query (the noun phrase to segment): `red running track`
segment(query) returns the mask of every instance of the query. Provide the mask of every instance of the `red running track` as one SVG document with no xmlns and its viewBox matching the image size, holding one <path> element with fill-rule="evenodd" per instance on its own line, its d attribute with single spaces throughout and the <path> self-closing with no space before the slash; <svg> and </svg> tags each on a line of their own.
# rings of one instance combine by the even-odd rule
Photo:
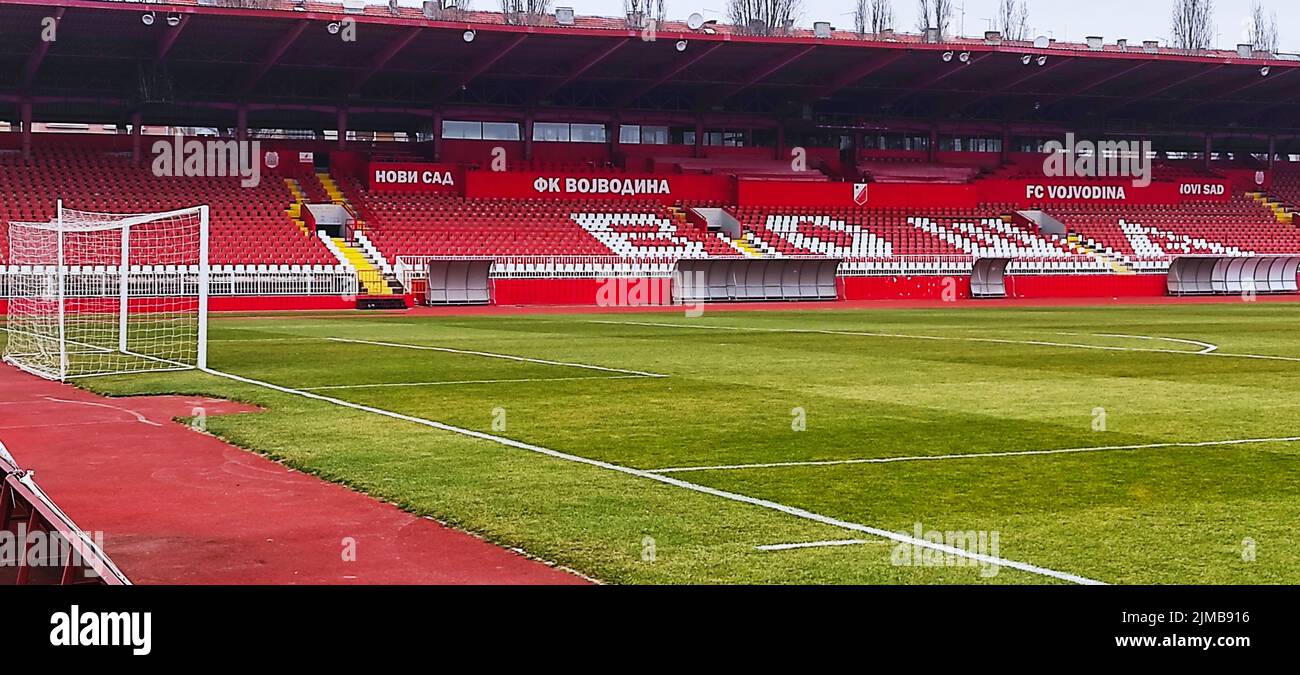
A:
<svg viewBox="0 0 1300 675">
<path fill-rule="evenodd" d="M 103 533 L 106 552 L 134 583 L 157 584 L 556 584 L 587 583 L 581 578 L 339 486 L 293 470 L 172 421 L 176 417 L 190 417 L 197 406 L 211 414 L 257 414 L 250 406 L 194 397 L 141 397 L 110 399 L 28 375 L 4 364 L 0 369 L 0 438 L 23 468 L 35 470 L 35 479 L 83 531 Z M 355 539 L 356 561 L 343 561 L 343 538 Z"/>
</svg>

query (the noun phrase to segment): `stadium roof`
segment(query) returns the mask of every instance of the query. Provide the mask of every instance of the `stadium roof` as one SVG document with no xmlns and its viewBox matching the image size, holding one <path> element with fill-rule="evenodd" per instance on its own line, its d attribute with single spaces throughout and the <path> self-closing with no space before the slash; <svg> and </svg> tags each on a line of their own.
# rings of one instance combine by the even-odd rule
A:
<svg viewBox="0 0 1300 675">
<path fill-rule="evenodd" d="M 615 111 L 643 120 L 750 120 L 758 127 L 780 119 L 836 126 L 946 122 L 1036 124 L 1146 131 L 1300 132 L 1300 61 L 1296 57 L 1128 47 L 1057 43 L 1040 48 L 1031 43 L 957 39 L 928 44 L 921 36 L 863 37 L 840 30 L 823 39 L 802 28 L 780 36 L 743 35 L 724 25 L 707 32 L 669 21 L 650 34 L 628 28 L 625 19 L 578 17 L 573 26 L 559 26 L 552 15 L 528 25 L 508 24 L 499 13 L 469 12 L 454 20 L 430 20 L 418 9 L 368 5 L 361 14 L 345 14 L 340 4 L 308 2 L 297 12 L 289 1 L 181 0 L 172 3 L 0 0 L 0 107 L 16 118 L 18 103 L 31 100 L 40 120 L 113 122 L 142 110 L 149 122 L 215 126 L 246 104 L 253 125 L 303 128 L 315 121 L 331 128 L 337 108 L 347 107 L 353 128 L 400 128 L 433 111 L 517 118 L 523 109 L 540 118 L 601 119 Z M 354 42 L 327 27 L 346 18 L 354 20 Z M 58 19 L 55 41 L 41 40 L 42 20 Z M 158 13 L 152 26 L 140 21 L 146 10 Z M 170 12 L 180 18 L 177 26 L 165 20 Z"/>
</svg>

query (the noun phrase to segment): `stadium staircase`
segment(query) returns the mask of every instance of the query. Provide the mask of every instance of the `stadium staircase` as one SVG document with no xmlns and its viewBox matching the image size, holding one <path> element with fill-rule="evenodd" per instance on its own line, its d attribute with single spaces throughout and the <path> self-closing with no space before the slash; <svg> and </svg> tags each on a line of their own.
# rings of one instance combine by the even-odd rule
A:
<svg viewBox="0 0 1300 675">
<path fill-rule="evenodd" d="M 302 216 L 302 210 L 307 199 L 300 183 L 296 178 L 289 177 L 285 177 L 284 181 L 293 198 L 293 201 L 286 211 L 286 215 L 292 220 L 304 236 L 310 236 L 308 229 Z"/>
<path fill-rule="evenodd" d="M 1248 197 L 1273 212 L 1279 223 L 1283 223 L 1290 224 L 1294 222 L 1294 211 L 1284 204 L 1282 200 L 1273 197 L 1263 192 L 1246 193 Z"/>
<path fill-rule="evenodd" d="M 754 258 L 760 258 L 764 257 L 764 253 L 760 251 L 758 247 L 767 248 L 760 242 L 752 241 L 752 233 L 746 232 L 742 238 L 736 239 L 726 238 L 729 243 L 747 257 Z"/>
<path fill-rule="evenodd" d="M 1076 232 L 1069 232 L 1064 240 L 1066 248 L 1072 252 L 1092 257 L 1102 263 L 1117 275 L 1132 275 L 1136 272 L 1116 256 L 1094 241 Z"/>
</svg>

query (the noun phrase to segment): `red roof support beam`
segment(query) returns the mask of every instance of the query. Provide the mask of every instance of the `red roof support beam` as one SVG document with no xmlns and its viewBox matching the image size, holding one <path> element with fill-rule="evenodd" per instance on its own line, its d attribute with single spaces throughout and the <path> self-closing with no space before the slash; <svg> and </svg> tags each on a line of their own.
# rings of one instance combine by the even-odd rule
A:
<svg viewBox="0 0 1300 675">
<path fill-rule="evenodd" d="M 1282 79 L 1300 72 L 1300 68 L 1290 68 L 1267 77 L 1263 76 L 1248 77 L 1244 83 L 1228 90 L 1216 93 L 1214 100 L 1202 102 L 1184 109 L 1180 112 L 1178 116 L 1186 116 L 1207 106 L 1222 103 L 1230 103 L 1232 97 L 1243 92 L 1264 84 L 1270 84 Z M 1266 112 L 1286 103 L 1287 101 L 1271 103 L 1267 107 L 1261 108 L 1259 112 Z M 1294 101 L 1296 97 L 1289 97 L 1288 101 Z M 1249 103 L 1246 105 L 1259 105 L 1256 103 Z"/>
<path fill-rule="evenodd" d="M 565 86 L 569 84 L 628 44 L 632 43 L 632 39 L 624 38 L 594 50 L 586 56 L 575 63 L 568 73 L 559 79 L 544 85 L 533 95 L 529 104 L 531 106 L 535 105 L 551 96 Z"/>
<path fill-rule="evenodd" d="M 612 106 L 616 109 L 625 108 L 638 99 L 664 84 L 723 46 L 724 42 L 715 42 L 702 49 L 692 49 L 689 55 L 682 59 L 673 63 L 670 67 L 648 82 L 635 85 L 627 90 Z"/>
<path fill-rule="evenodd" d="M 256 86 L 267 72 L 278 63 L 283 54 L 291 47 L 294 42 L 305 30 L 309 23 L 306 19 L 298 21 L 277 40 L 267 52 L 263 59 L 239 88 L 239 94 L 241 98 L 247 96 Z"/>
<path fill-rule="evenodd" d="M 471 81 L 479 76 L 526 41 L 529 36 L 527 33 L 518 35 L 502 47 L 491 50 L 478 60 L 465 69 L 461 76 L 442 87 L 433 97 L 435 102 L 441 102 L 449 98 L 468 85 Z"/>
<path fill-rule="evenodd" d="M 903 50 L 892 50 L 892 53 L 884 54 L 868 60 L 843 72 L 827 84 L 816 89 L 807 100 L 812 100 L 828 98 L 839 91 L 856 83 L 904 58 L 909 53 Z"/>
<path fill-rule="evenodd" d="M 742 81 L 731 84 L 712 96 L 707 97 L 711 104 L 718 105 L 757 83 L 761 80 L 774 74 L 783 68 L 797 61 L 817 49 L 817 45 L 811 45 L 777 57 L 765 63 L 750 71 Z"/>
<path fill-rule="evenodd" d="M 356 95 L 360 90 L 377 72 L 385 67 L 392 58 L 423 32 L 423 28 L 418 26 L 409 29 L 391 42 L 382 50 L 373 57 L 369 65 L 351 79 L 344 93 L 348 96 Z"/>
<path fill-rule="evenodd" d="M 163 33 L 159 40 L 155 50 L 155 63 L 159 63 L 165 60 L 177 41 L 183 31 L 192 19 L 192 16 L 188 14 L 181 14 L 180 21 L 176 26 L 166 26 Z"/>
<path fill-rule="evenodd" d="M 36 49 L 29 56 L 25 64 L 19 79 L 19 89 L 25 91 L 30 88 L 41 65 L 51 46 L 53 41 L 41 40 Z M 65 14 L 66 8 L 61 7 L 56 9 L 53 16 L 56 29 Z"/>
<path fill-rule="evenodd" d="M 1099 116 L 1103 116 L 1115 111 L 1129 106 L 1135 103 L 1157 97 L 1158 95 L 1182 85 L 1218 71 L 1226 66 L 1218 65 L 1210 68 L 1199 69 L 1195 72 L 1180 78 L 1175 79 L 1155 88 L 1130 97 L 1126 96 L 1116 101 L 1102 107 L 1095 113 Z"/>
<path fill-rule="evenodd" d="M 930 77 L 915 83 L 901 91 L 881 101 L 880 106 L 889 106 L 921 90 L 929 88 L 964 71 L 991 56 L 994 52 L 985 52 L 971 57 L 968 63 L 962 65 L 954 55 L 953 62 L 948 63 L 942 62 L 936 52 L 932 52 L 935 63 L 936 72 Z"/>
<path fill-rule="evenodd" d="M 1040 102 L 1041 107 L 1045 108 L 1067 98 L 1082 96 L 1105 84 L 1147 67 L 1156 62 L 1152 61 L 1142 61 L 1126 68 L 1105 74 L 1087 82 L 1070 92 L 1055 95 Z"/>
<path fill-rule="evenodd" d="M 947 112 L 952 113 L 966 110 L 991 98 L 1005 95 L 1012 92 L 1015 88 L 1037 77 L 1051 72 L 1063 66 L 1075 62 L 1070 58 L 1057 58 L 1045 66 L 1039 67 L 1034 65 L 1026 66 L 1027 73 L 996 89 L 991 89 L 969 99 L 962 101 L 957 105 L 950 108 Z"/>
</svg>

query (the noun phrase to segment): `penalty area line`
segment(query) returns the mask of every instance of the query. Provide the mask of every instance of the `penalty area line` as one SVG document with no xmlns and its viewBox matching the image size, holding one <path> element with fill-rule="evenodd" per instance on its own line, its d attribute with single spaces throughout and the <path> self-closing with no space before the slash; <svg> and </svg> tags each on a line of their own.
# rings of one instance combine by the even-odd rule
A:
<svg viewBox="0 0 1300 675">
<path fill-rule="evenodd" d="M 303 387 L 303 391 L 318 391 L 359 389 L 421 387 L 451 385 L 514 383 L 576 381 L 605 381 L 609 380 L 648 379 L 641 375 L 615 375 L 609 376 L 543 378 L 492 379 L 476 380 L 460 380 L 402 383 L 384 383 Z"/>
<path fill-rule="evenodd" d="M 709 487 L 646 471 L 571 454 L 516 440 L 327 396 L 215 370 L 202 371 L 229 380 L 372 414 L 461 435 L 573 463 L 582 464 L 628 475 L 691 491 L 790 515 L 801 519 L 932 550 L 997 566 L 1077 584 L 1100 585 L 1104 582 L 1023 562 L 977 553 L 883 529 L 846 521 L 793 506 Z"/>
<path fill-rule="evenodd" d="M 762 551 L 780 551 L 811 548 L 847 546 L 885 543 L 877 540 L 853 539 L 846 540 L 836 540 L 794 543 L 766 545 L 755 546 L 754 549 Z"/>
<path fill-rule="evenodd" d="M 1216 345 L 1183 340 L 1178 341 L 1206 347 L 1198 351 L 1175 349 L 1128 347 L 1031 340 L 1022 340 L 960 336 L 943 336 L 820 329 L 795 329 L 684 324 L 649 322 L 589 320 L 585 323 L 599 324 L 683 329 L 714 330 L 759 333 L 783 333 L 848 336 L 935 341 L 951 341 L 995 344 L 1022 345 L 1119 352 L 1153 353 L 1293 362 L 1300 362 L 1300 357 L 1219 352 Z M 1152 338 L 1148 336 L 1122 336 L 1144 339 L 1176 340 L 1167 338 Z M 1101 337 L 1121 337 L 1116 335 L 1097 335 Z"/>
<path fill-rule="evenodd" d="M 801 467 L 813 467 L 910 462 L 1054 455 L 1170 448 L 1178 447 L 1191 448 L 1276 443 L 1289 443 L 1300 442 L 1300 436 L 1289 437 L 1192 442 L 1177 442 L 1039 450 L 950 454 L 922 456 L 907 456 L 837 460 L 781 462 L 665 468 L 647 470 L 658 474 L 711 471 Z"/>
<path fill-rule="evenodd" d="M 612 372 L 651 378 L 665 378 L 669 375 L 633 370 L 623 369 L 585 364 L 541 359 L 496 353 L 440 347 L 331 337 L 326 339 L 336 342 L 416 350 L 429 351 L 470 355 L 546 365 L 580 368 L 606 372 Z"/>
</svg>

